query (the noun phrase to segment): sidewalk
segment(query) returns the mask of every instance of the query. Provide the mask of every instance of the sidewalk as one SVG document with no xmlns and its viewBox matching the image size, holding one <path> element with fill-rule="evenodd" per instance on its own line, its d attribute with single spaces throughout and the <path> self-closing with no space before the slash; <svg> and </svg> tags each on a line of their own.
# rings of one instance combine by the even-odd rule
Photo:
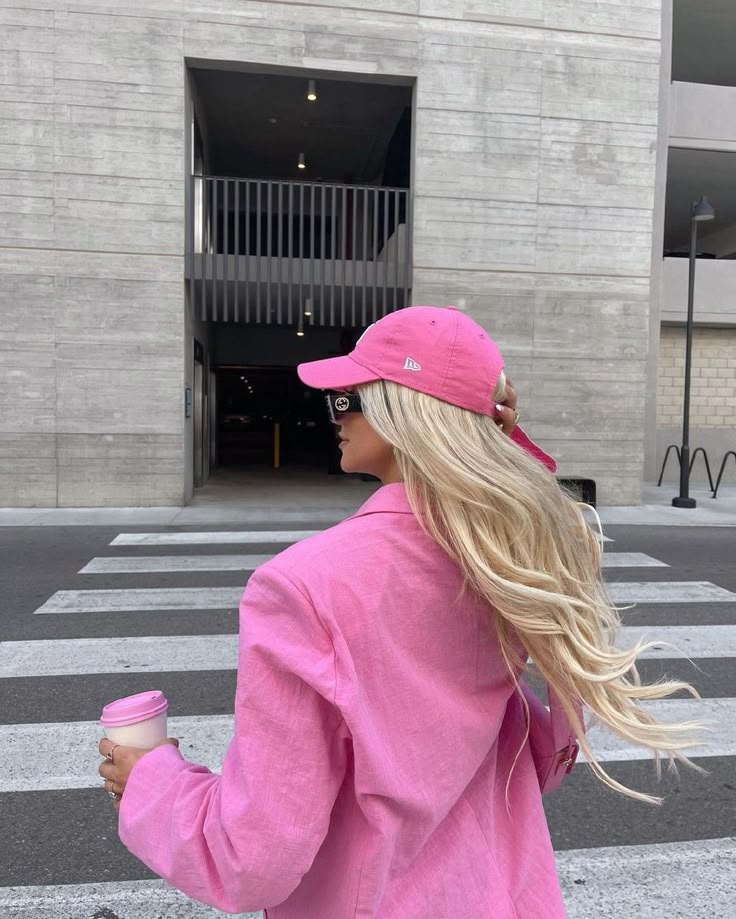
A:
<svg viewBox="0 0 736 919">
<path fill-rule="evenodd" d="M 129 527 L 202 526 L 221 526 L 264 529 L 328 526 L 350 516 L 376 489 L 379 483 L 362 481 L 359 477 L 326 476 L 318 471 L 282 471 L 278 473 L 269 470 L 245 473 L 239 470 L 220 470 L 196 494 L 191 504 L 185 507 L 121 508 L 0 508 L 0 526 L 50 526 L 99 525 Z M 707 488 L 695 485 L 690 492 L 697 502 L 697 508 L 690 510 L 671 507 L 671 500 L 678 492 L 677 484 L 666 483 L 660 488 L 650 483 L 644 486 L 641 506 L 598 507 L 603 525 L 736 526 L 736 485 L 722 485 L 717 500 L 712 498 Z"/>
</svg>

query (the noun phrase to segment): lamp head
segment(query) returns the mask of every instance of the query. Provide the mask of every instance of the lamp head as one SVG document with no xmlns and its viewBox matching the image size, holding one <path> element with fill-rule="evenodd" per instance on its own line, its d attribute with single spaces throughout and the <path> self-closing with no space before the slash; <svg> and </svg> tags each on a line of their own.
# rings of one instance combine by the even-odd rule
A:
<svg viewBox="0 0 736 919">
<path fill-rule="evenodd" d="M 702 196 L 699 200 L 693 203 L 691 207 L 691 220 L 699 222 L 708 221 L 714 219 L 715 215 L 714 209 L 706 196 Z"/>
</svg>

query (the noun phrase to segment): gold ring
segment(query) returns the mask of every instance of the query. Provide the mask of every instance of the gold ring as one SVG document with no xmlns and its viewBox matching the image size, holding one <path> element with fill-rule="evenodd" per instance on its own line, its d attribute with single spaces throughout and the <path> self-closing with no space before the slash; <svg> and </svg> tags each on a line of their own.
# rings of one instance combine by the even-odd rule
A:
<svg viewBox="0 0 736 919">
<path fill-rule="evenodd" d="M 105 756 L 110 762 L 114 762 L 113 760 L 113 756 L 114 750 L 121 744 L 114 744 L 111 748 L 105 755 Z"/>
</svg>

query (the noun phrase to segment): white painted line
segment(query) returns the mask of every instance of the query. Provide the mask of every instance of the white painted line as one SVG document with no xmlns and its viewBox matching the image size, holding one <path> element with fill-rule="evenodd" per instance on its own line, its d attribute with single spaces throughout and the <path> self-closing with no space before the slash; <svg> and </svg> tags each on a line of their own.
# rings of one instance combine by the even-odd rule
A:
<svg viewBox="0 0 736 919">
<path fill-rule="evenodd" d="M 233 634 L 213 635 L 94 638 L 0 642 L 0 678 L 95 674 L 100 673 L 145 673 L 217 670 L 234 670 L 237 665 L 237 636 Z M 630 648 L 640 639 L 658 642 L 658 646 L 644 651 L 639 659 L 704 659 L 736 657 L 736 625 L 676 626 L 623 627 L 618 645 L 623 648 Z"/>
<path fill-rule="evenodd" d="M 630 567 L 670 567 L 665 563 L 652 557 L 643 553 L 633 552 L 612 552 L 610 553 L 604 553 L 602 557 L 602 567 L 607 568 Z"/>
<path fill-rule="evenodd" d="M 0 792 L 9 792 L 101 787 L 102 782 L 97 772 L 101 759 L 96 749 L 103 732 L 97 721 L 0 725 Z M 181 752 L 189 760 L 219 771 L 233 728 L 233 714 L 204 716 L 174 717 L 168 719 L 168 734 L 179 739 Z M 24 762 L 35 748 L 37 765 Z M 38 756 L 38 751 L 54 749 L 54 757 Z M 103 698 L 100 702 L 100 708 L 111 699 Z M 39 743 L 45 746 L 33 747 Z"/>
<path fill-rule="evenodd" d="M 100 761 L 95 749 L 103 732 L 96 721 L 0 725 L 0 792 L 100 787 L 101 782 L 96 771 Z M 703 733 L 705 744 L 687 751 L 689 756 L 736 756 L 736 698 L 696 700 L 666 700 L 653 703 L 644 703 L 643 707 L 664 722 L 699 720 L 712 723 L 713 734 Z M 168 734 L 180 739 L 180 748 L 187 759 L 219 771 L 233 728 L 233 715 L 222 715 L 173 717 L 169 719 Z M 630 746 L 596 726 L 589 733 L 591 746 L 602 761 L 647 760 L 652 758 L 648 750 Z M 53 749 L 54 757 L 39 756 L 37 751 Z M 100 699 L 100 708 L 110 699 Z"/>
<path fill-rule="evenodd" d="M 229 554 L 227 555 L 98 557 L 93 559 L 78 572 L 82 574 L 115 574 L 200 571 L 252 571 L 272 559 L 274 555 L 241 555 Z M 603 568 L 632 567 L 668 567 L 665 563 L 642 553 L 615 552 L 603 555 L 602 564 Z"/>
<path fill-rule="evenodd" d="M 736 839 L 726 838 L 640 845 L 557 851 L 555 856 L 568 919 L 618 919 L 623 915 L 646 919 L 707 914 L 712 919 L 733 915 L 734 885 L 729 881 L 736 858 Z M 60 916 L 78 919 L 110 913 L 130 919 L 214 919 L 223 916 L 221 912 L 192 900 L 160 880 L 96 882 L 90 884 L 0 888 L 0 914 L 6 919 L 56 919 Z M 242 919 L 262 919 L 262 913 L 243 914 Z"/>
<path fill-rule="evenodd" d="M 706 741 L 700 746 L 686 750 L 688 757 L 723 756 L 736 756 L 736 726 L 733 722 L 736 717 L 736 698 L 720 698 L 699 700 L 686 698 L 642 702 L 641 707 L 662 722 L 698 721 L 704 723 L 709 730 L 692 732 Z M 587 733 L 587 739 L 596 755 L 602 761 L 608 762 L 653 759 L 653 754 L 644 748 L 633 746 L 599 725 L 594 725 Z M 584 720 L 589 721 L 590 713 L 586 708 Z M 587 759 L 581 750 L 580 761 Z"/>
<path fill-rule="evenodd" d="M 222 544 L 291 544 L 315 535 L 319 530 L 281 530 L 277 531 L 245 531 L 191 532 L 121 533 L 109 544 L 117 546 L 171 545 Z"/>
<path fill-rule="evenodd" d="M 558 851 L 555 857 L 568 919 L 619 919 L 623 916 L 651 919 L 706 916 L 710 919 L 733 917 L 736 892 L 733 867 L 736 862 L 736 837 L 720 839 L 702 840 Z"/>
<path fill-rule="evenodd" d="M 139 589 L 73 590 L 56 592 L 35 613 L 41 614 L 129 612 L 134 611 L 222 610 L 237 609 L 245 587 L 210 588 L 161 588 Z"/>
<path fill-rule="evenodd" d="M 736 602 L 736 593 L 706 581 L 672 581 L 670 582 L 615 582 L 608 584 L 608 591 L 612 601 L 619 604 L 632 603 L 691 603 Z"/>
<path fill-rule="evenodd" d="M 736 625 L 719 625 L 697 626 L 689 625 L 685 626 L 631 626 L 622 628 L 618 646 L 622 648 L 632 648 L 640 639 L 656 642 L 656 646 L 643 652 L 640 657 L 646 659 L 668 659 L 729 658 L 736 657 Z"/>
<path fill-rule="evenodd" d="M 114 574 L 166 572 L 213 571 L 252 571 L 272 559 L 274 555 L 232 555 L 164 556 L 115 557 L 99 557 L 93 559 L 78 572 L 81 574 Z"/>
<path fill-rule="evenodd" d="M 237 608 L 243 593 L 243 587 L 206 588 L 159 588 L 137 589 L 78 590 L 58 591 L 34 612 L 38 614 L 83 613 L 232 609 Z M 736 594 L 709 582 L 699 581 L 677 582 L 615 582 L 609 585 L 609 594 L 615 603 L 679 603 L 736 602 Z"/>
<path fill-rule="evenodd" d="M 94 917 L 118 916 L 124 919 L 221 919 L 226 914 L 191 899 L 161 880 L 145 880 L 28 887 L 0 887 L 0 915 L 5 919 L 87 919 Z M 263 912 L 240 914 L 239 919 L 262 919 Z"/>
<path fill-rule="evenodd" d="M 0 642 L 0 677 L 31 677 L 65 675 L 83 675 L 105 673 L 147 673 L 219 670 L 234 670 L 237 666 L 237 634 L 219 634 L 215 635 L 92 638 Z"/>
</svg>

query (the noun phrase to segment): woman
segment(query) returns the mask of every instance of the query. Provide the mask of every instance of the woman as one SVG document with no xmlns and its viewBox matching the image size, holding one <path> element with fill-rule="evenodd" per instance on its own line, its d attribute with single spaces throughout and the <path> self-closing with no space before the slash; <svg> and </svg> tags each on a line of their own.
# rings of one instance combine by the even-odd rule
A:
<svg viewBox="0 0 736 919">
<path fill-rule="evenodd" d="M 569 699 L 578 698 L 623 739 L 697 768 L 679 751 L 696 743 L 687 733 L 694 725 L 658 724 L 635 700 L 663 698 L 691 685 L 674 681 L 643 687 L 633 664 L 646 645 L 618 652 L 612 644 L 619 621 L 601 580 L 599 549 L 576 504 L 563 493 L 534 446 L 517 430 L 515 443 L 499 429 L 497 402 L 506 392 L 502 357 L 493 342 L 471 319 L 453 308 L 414 307 L 387 316 L 369 328 L 350 355 L 300 366 L 300 377 L 312 387 L 343 392 L 327 398 L 339 430 L 343 469 L 377 475 L 384 484 L 351 519 L 288 549 L 254 573 L 243 596 L 235 732 L 219 776 L 185 761 L 171 744 L 147 753 L 120 746 L 99 771 L 120 794 L 119 833 L 127 847 L 166 880 L 194 897 L 231 913 L 268 907 L 268 919 L 457 919 L 555 919 L 565 914 L 535 768 L 527 739 L 526 702 L 517 683 L 529 655 L 563 702 L 593 770 L 610 787 L 643 801 L 662 801 L 628 789 L 607 775 L 590 751 Z"/>
</svg>

